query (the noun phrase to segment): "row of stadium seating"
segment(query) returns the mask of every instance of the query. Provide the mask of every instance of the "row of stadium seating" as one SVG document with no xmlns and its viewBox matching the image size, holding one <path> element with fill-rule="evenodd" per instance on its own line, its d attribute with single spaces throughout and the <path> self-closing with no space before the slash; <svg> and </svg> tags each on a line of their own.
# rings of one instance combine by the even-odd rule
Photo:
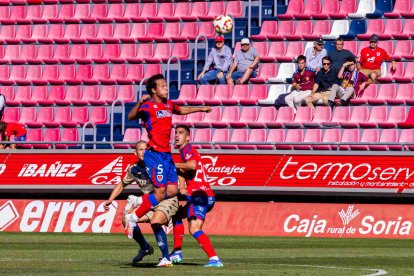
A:
<svg viewBox="0 0 414 276">
<path fill-rule="evenodd" d="M 212 2 L 210 5 L 206 2 L 200 2 L 192 3 L 188 2 L 176 3 L 163 3 L 159 4 L 153 3 L 127 3 L 129 4 L 115 3 L 111 4 L 103 3 L 91 5 L 87 4 L 75 4 L 50 5 L 8 6 L 0 6 L 0 24 L 15 24 L 44 23 L 48 22 L 53 23 L 94 23 L 99 22 L 104 23 L 117 22 L 121 23 L 126 22 L 138 22 L 187 21 L 195 21 L 200 20 L 207 21 L 211 21 L 217 16 L 223 14 L 227 14 L 236 18 L 242 16 L 243 12 L 242 1 L 234 1 L 228 2 L 227 7 L 225 2 Z"/>
</svg>

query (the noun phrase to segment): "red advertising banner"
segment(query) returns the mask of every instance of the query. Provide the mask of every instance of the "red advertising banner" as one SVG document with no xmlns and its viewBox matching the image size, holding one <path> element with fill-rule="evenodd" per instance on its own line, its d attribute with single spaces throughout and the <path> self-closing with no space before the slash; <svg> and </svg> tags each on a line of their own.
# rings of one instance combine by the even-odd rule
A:
<svg viewBox="0 0 414 276">
<path fill-rule="evenodd" d="M 340 189 L 377 189 L 413 192 L 414 178 L 414 156 L 329 155 L 257 154 L 203 154 L 204 167 L 210 185 L 229 187 L 286 188 L 306 188 L 335 190 Z M 55 154 L 35 153 L 37 154 L 0 154 L 0 187 L 6 185 L 63 185 L 85 187 L 108 185 L 113 185 L 119 182 L 129 167 L 137 160 L 133 154 L 74 153 Z"/>
<path fill-rule="evenodd" d="M 344 204 L 273 203 L 233 202 L 218 202 L 208 215 L 203 230 L 207 233 L 213 235 L 270 236 L 322 237 L 343 238 L 390 238 L 413 239 L 414 205 Z M 85 232 L 104 233 L 122 233 L 123 229 L 121 222 L 125 201 L 116 201 L 107 212 L 103 208 L 103 201 L 89 200 L 0 200 L 0 231 L 11 232 L 66 232 L 81 233 Z M 144 233 L 152 233 L 148 224 L 141 224 Z"/>
</svg>

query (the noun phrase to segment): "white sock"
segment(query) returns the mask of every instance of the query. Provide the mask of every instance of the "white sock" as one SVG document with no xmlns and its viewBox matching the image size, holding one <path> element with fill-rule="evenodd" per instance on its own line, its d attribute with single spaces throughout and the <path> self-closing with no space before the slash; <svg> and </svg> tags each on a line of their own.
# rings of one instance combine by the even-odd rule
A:
<svg viewBox="0 0 414 276">
<path fill-rule="evenodd" d="M 138 222 L 139 218 L 138 217 L 134 212 L 131 217 L 131 218 L 134 222 Z"/>
<path fill-rule="evenodd" d="M 215 260 L 216 261 L 220 259 L 216 256 L 214 256 L 209 259 L 211 260 Z"/>
</svg>

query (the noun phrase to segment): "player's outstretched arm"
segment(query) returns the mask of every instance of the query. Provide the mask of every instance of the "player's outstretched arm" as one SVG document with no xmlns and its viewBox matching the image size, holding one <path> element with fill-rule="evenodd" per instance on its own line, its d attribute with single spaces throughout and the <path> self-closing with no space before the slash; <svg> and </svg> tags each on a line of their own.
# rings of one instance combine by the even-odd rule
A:
<svg viewBox="0 0 414 276">
<path fill-rule="evenodd" d="M 200 112 L 204 112 L 208 113 L 211 112 L 211 107 L 207 106 L 200 107 L 196 107 L 180 106 L 179 113 L 179 115 L 186 115 L 191 113 Z"/>
<path fill-rule="evenodd" d="M 175 163 L 176 168 L 180 170 L 195 170 L 197 165 L 195 160 L 186 160 L 188 161 L 184 162 Z"/>
<path fill-rule="evenodd" d="M 112 192 L 109 198 L 104 204 L 104 209 L 107 210 L 108 210 L 110 205 L 111 205 L 113 200 L 114 200 L 120 195 L 124 188 L 124 184 L 121 182 L 119 182 L 115 187 Z"/>
<path fill-rule="evenodd" d="M 136 120 L 138 117 L 139 113 L 138 111 L 142 104 L 149 99 L 150 99 L 150 97 L 147 93 L 145 96 L 144 94 L 141 98 L 131 110 L 128 115 L 128 120 Z"/>
</svg>

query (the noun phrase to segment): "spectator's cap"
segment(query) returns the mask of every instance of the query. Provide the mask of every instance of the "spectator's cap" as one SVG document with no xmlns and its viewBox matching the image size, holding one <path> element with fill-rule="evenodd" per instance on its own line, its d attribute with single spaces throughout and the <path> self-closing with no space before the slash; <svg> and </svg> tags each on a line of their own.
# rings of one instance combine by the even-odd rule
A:
<svg viewBox="0 0 414 276">
<path fill-rule="evenodd" d="M 378 36 L 375 34 L 374 34 L 370 36 L 369 41 L 372 42 L 370 41 L 378 42 L 379 40 Z"/>
<path fill-rule="evenodd" d="M 243 45 L 250 44 L 250 40 L 247 38 L 243 38 L 241 41 L 241 45 Z"/>
<path fill-rule="evenodd" d="M 319 45 L 324 45 L 324 41 L 322 39 L 318 39 L 314 41 L 316 42 L 315 43 Z"/>
<path fill-rule="evenodd" d="M 215 38 L 215 42 L 224 42 L 224 38 L 221 36 L 219 36 Z"/>
</svg>

